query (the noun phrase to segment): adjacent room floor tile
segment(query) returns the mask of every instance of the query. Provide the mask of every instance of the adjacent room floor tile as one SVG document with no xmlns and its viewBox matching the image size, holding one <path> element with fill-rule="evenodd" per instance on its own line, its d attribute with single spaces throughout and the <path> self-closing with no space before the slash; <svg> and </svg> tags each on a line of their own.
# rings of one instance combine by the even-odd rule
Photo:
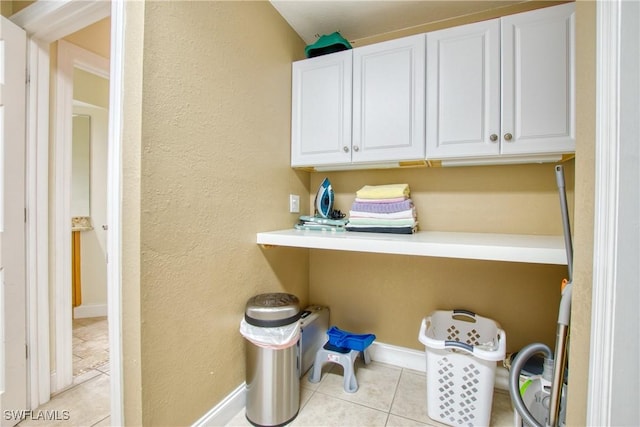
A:
<svg viewBox="0 0 640 427">
<path fill-rule="evenodd" d="M 36 417 L 41 413 L 53 418 L 45 424 L 39 419 L 27 419 L 18 424 L 22 427 L 51 426 L 92 426 L 108 417 L 110 412 L 109 398 L 110 388 L 110 380 L 108 375 L 102 374 L 64 392 L 47 403 L 39 407 L 34 413 Z"/>
<path fill-rule="evenodd" d="M 73 379 L 72 386 L 67 389 L 55 394 L 50 401 L 34 410 L 32 416 L 18 424 L 20 427 L 31 426 L 70 426 L 97 427 L 110 425 L 110 392 L 108 330 L 107 317 L 93 318 L 73 319 Z M 46 420 L 36 418 L 39 417 L 50 417 Z"/>
</svg>

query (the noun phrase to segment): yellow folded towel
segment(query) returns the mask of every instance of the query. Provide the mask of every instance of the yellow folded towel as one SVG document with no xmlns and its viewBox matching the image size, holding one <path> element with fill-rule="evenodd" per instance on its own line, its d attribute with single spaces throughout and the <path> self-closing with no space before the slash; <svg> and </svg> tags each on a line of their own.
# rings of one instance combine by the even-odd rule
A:
<svg viewBox="0 0 640 427">
<path fill-rule="evenodd" d="M 366 199 L 380 199 L 404 197 L 409 197 L 410 191 L 408 184 L 389 184 L 385 185 L 380 185 L 372 186 L 366 185 L 356 192 L 356 197 Z"/>
</svg>

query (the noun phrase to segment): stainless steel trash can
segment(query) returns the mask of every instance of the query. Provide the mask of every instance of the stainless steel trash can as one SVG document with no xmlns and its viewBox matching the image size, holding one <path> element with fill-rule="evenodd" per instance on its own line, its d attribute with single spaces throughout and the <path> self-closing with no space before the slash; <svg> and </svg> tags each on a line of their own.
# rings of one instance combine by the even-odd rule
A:
<svg viewBox="0 0 640 427">
<path fill-rule="evenodd" d="M 273 348 L 261 345 L 253 341 L 246 340 L 246 419 L 255 426 L 279 426 L 290 422 L 298 415 L 300 398 L 299 381 L 299 364 L 297 346 L 298 338 L 283 348 Z M 269 293 L 255 296 L 247 301 L 244 318 L 247 323 L 254 326 L 253 332 L 262 330 L 268 336 L 271 328 L 283 328 L 297 323 L 302 313 L 298 298 L 293 295 L 284 293 Z"/>
</svg>

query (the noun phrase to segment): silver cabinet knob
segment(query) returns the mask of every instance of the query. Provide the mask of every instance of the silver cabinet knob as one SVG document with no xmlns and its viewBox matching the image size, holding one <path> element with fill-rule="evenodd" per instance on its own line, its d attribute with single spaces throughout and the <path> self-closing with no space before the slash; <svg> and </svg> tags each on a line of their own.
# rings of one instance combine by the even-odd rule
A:
<svg viewBox="0 0 640 427">
<path fill-rule="evenodd" d="M 491 134 L 490 137 L 490 141 L 492 142 L 496 142 L 498 138 L 497 134 Z"/>
<path fill-rule="evenodd" d="M 353 146 L 353 150 L 356 152 L 360 151 L 359 150 L 359 147 L 357 146 Z"/>
<path fill-rule="evenodd" d="M 511 141 L 512 139 L 512 135 L 511 133 L 507 133 L 504 135 L 504 139 L 507 141 Z"/>
<path fill-rule="evenodd" d="M 346 146 L 344 146 L 343 149 L 344 152 L 347 153 L 349 152 L 349 148 Z"/>
</svg>

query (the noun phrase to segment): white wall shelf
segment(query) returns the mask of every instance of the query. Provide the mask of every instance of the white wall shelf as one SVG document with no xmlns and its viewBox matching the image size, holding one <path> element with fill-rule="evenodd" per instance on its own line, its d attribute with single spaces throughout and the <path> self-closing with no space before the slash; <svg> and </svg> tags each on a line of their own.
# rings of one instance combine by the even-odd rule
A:
<svg viewBox="0 0 640 427">
<path fill-rule="evenodd" d="M 376 253 L 483 260 L 563 265 L 567 264 L 563 236 L 553 236 L 454 232 L 423 231 L 410 235 L 400 235 L 380 233 L 350 232 L 329 232 L 288 229 L 284 230 L 257 233 L 257 243 L 266 246 L 280 246 Z"/>
</svg>

